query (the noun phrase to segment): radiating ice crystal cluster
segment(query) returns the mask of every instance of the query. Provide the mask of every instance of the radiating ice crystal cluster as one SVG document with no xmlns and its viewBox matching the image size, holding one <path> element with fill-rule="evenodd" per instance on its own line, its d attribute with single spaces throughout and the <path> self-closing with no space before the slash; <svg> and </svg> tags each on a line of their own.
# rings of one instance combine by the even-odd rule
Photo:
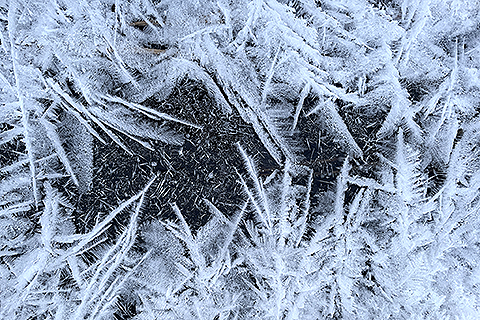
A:
<svg viewBox="0 0 480 320">
<path fill-rule="evenodd" d="M 131 0 L 53 1 L 0 0 L 0 319 L 219 319 L 480 319 L 480 2 L 476 0 Z"/>
</svg>

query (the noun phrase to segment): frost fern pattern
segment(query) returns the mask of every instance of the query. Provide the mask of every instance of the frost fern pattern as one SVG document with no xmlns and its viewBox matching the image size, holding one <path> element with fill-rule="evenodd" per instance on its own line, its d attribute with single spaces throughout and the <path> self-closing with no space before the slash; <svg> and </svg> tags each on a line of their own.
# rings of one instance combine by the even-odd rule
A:
<svg viewBox="0 0 480 320">
<path fill-rule="evenodd" d="M 128 0 L 58 1 L 0 0 L 0 319 L 137 319 L 480 319 L 480 160 L 480 2 L 476 0 L 237 0 Z"/>
</svg>

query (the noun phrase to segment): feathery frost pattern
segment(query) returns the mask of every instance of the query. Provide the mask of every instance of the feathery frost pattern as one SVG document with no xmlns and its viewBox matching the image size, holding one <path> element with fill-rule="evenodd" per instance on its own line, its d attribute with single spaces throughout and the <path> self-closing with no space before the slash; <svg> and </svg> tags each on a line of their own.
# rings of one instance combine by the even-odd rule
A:
<svg viewBox="0 0 480 320">
<path fill-rule="evenodd" d="M 479 0 L 191 0 L 93 0 L 67 1 L 0 0 L 0 279 L 0 319 L 202 319 L 206 320 L 263 319 L 480 319 L 480 4 Z"/>
</svg>

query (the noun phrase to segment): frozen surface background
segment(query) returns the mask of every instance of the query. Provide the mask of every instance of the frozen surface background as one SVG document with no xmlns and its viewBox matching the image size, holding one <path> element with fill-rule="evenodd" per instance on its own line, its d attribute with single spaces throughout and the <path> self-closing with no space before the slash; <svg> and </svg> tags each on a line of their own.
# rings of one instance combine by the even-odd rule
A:
<svg viewBox="0 0 480 320">
<path fill-rule="evenodd" d="M 394 319 L 480 319 L 480 2 L 476 0 L 252 0 L 183 1 L 133 0 L 0 0 L 0 319 L 7 319 Z"/>
</svg>

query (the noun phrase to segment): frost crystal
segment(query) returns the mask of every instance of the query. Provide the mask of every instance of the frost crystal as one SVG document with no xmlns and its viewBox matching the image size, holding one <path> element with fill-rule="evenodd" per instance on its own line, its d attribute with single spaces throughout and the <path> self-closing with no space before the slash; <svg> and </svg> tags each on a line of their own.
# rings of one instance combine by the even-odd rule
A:
<svg viewBox="0 0 480 320">
<path fill-rule="evenodd" d="M 476 0 L 235 0 L 119 0 L 67 1 L 0 0 L 0 319 L 380 319 L 480 319 L 480 156 L 480 2 Z"/>
</svg>

